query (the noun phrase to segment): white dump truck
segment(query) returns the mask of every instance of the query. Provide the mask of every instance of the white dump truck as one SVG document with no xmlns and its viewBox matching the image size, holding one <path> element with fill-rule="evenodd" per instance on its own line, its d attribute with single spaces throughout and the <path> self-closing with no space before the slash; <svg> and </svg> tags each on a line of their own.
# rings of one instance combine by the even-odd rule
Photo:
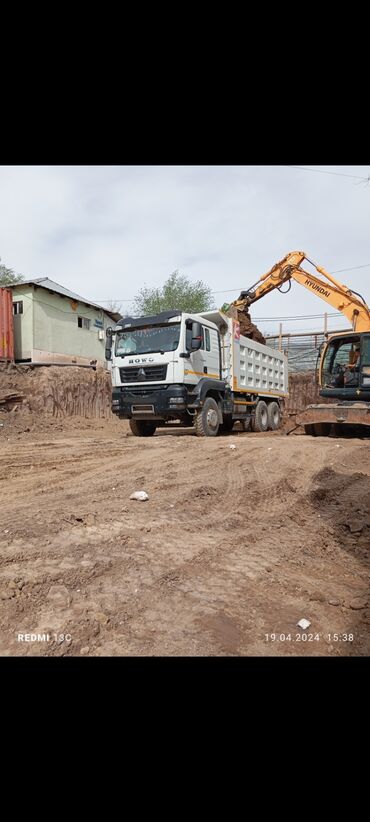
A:
<svg viewBox="0 0 370 822">
<path fill-rule="evenodd" d="M 112 411 L 121 418 L 129 420 L 132 433 L 137 436 L 152 436 L 158 427 L 181 423 L 184 427 L 193 425 L 197 436 L 215 436 L 221 431 L 231 431 L 235 421 L 241 421 L 245 430 L 251 429 L 259 432 L 280 428 L 283 403 L 288 391 L 287 359 L 283 353 L 240 335 L 239 323 L 217 310 L 193 315 L 172 309 L 153 316 L 122 319 L 116 327 L 107 330 L 106 357 L 110 362 L 112 381 Z"/>
</svg>

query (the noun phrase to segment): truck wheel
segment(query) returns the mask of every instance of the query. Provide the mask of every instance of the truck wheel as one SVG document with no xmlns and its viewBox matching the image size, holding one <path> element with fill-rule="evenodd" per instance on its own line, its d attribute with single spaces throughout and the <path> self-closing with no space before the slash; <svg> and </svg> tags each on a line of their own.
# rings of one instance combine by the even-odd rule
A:
<svg viewBox="0 0 370 822">
<path fill-rule="evenodd" d="M 256 408 L 254 417 L 252 420 L 252 430 L 256 432 L 265 432 L 268 427 L 268 411 L 266 403 L 263 401 L 259 401 Z"/>
<path fill-rule="evenodd" d="M 280 427 L 281 421 L 281 411 L 279 406 L 277 402 L 272 402 L 267 405 L 268 423 L 268 428 L 271 430 L 276 430 Z"/>
<path fill-rule="evenodd" d="M 217 436 L 219 429 L 219 421 L 218 406 L 216 402 L 213 398 L 209 397 L 205 401 L 203 407 L 198 411 L 194 422 L 196 435 L 200 437 L 206 437 Z"/>
<path fill-rule="evenodd" d="M 222 424 L 220 424 L 219 428 L 219 432 L 222 433 L 228 433 L 232 430 L 234 425 L 234 421 L 231 415 L 223 416 L 223 420 Z"/>
<path fill-rule="evenodd" d="M 130 419 L 129 422 L 131 430 L 134 436 L 141 437 L 146 437 L 153 436 L 156 430 L 156 426 L 155 422 L 142 420 Z"/>
</svg>

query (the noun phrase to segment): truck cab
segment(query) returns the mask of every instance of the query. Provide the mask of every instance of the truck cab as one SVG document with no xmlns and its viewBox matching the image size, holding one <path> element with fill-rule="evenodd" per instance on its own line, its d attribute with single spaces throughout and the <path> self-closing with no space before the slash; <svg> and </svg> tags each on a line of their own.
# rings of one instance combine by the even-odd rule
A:
<svg viewBox="0 0 370 822">
<path fill-rule="evenodd" d="M 135 421 L 131 427 L 135 433 L 141 431 L 148 435 L 157 428 L 157 423 L 179 420 L 184 424 L 191 425 L 195 410 L 207 383 L 212 382 L 211 390 L 225 392 L 225 385 L 222 380 L 221 349 L 218 329 L 215 324 L 197 315 L 192 315 L 179 311 L 166 311 L 153 316 L 137 318 L 124 318 L 110 335 L 111 344 L 107 351 L 107 358 L 112 360 L 112 382 L 113 388 L 112 409 L 119 417 Z"/>
</svg>

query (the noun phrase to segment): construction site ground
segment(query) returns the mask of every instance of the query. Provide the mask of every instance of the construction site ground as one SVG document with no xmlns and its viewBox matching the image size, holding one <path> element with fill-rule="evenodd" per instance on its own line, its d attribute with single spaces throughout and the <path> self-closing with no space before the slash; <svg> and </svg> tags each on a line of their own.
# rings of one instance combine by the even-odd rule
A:
<svg viewBox="0 0 370 822">
<path fill-rule="evenodd" d="M 370 440 L 322 438 L 276 432 L 264 434 L 235 432 L 215 438 L 199 439 L 188 429 L 159 430 L 153 438 L 133 438 L 125 421 L 107 420 L 10 418 L 7 414 L 0 429 L 1 455 L 0 564 L 0 655 L 95 656 L 330 656 L 369 655 L 370 606 L 368 572 L 370 556 Z M 150 495 L 147 502 L 130 501 L 131 493 L 143 489 Z M 311 622 L 306 631 L 296 625 L 303 618 Z"/>
</svg>

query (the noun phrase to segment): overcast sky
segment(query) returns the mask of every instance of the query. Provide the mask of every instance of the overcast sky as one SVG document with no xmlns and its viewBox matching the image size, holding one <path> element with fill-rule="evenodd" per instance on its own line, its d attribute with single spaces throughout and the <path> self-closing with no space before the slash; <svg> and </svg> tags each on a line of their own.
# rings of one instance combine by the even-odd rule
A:
<svg viewBox="0 0 370 822">
<path fill-rule="evenodd" d="M 368 178 L 370 166 L 313 166 L 303 163 L 303 167 L 329 172 L 323 173 L 282 166 L 0 166 L 0 262 L 29 278 L 45 276 L 98 303 L 115 298 L 129 311 L 131 300 L 143 285 L 160 286 L 176 268 L 193 280 L 202 280 L 216 292 L 214 298 L 216 307 L 237 297 L 240 289 L 247 288 L 289 251 L 303 250 L 315 261 L 329 271 L 348 269 L 336 276 L 363 296 L 370 305 L 370 185 L 358 178 Z M 258 319 L 320 314 L 332 308 L 294 282 L 289 294 L 272 293 L 252 307 L 252 316 L 263 332 L 273 333 L 278 330 L 279 319 L 268 321 Z M 294 320 L 283 320 L 283 330 L 315 330 L 322 327 L 321 319 Z M 333 329 L 347 327 L 345 319 L 332 317 L 329 327 Z M 356 271 L 356 266 L 369 266 Z"/>
</svg>

